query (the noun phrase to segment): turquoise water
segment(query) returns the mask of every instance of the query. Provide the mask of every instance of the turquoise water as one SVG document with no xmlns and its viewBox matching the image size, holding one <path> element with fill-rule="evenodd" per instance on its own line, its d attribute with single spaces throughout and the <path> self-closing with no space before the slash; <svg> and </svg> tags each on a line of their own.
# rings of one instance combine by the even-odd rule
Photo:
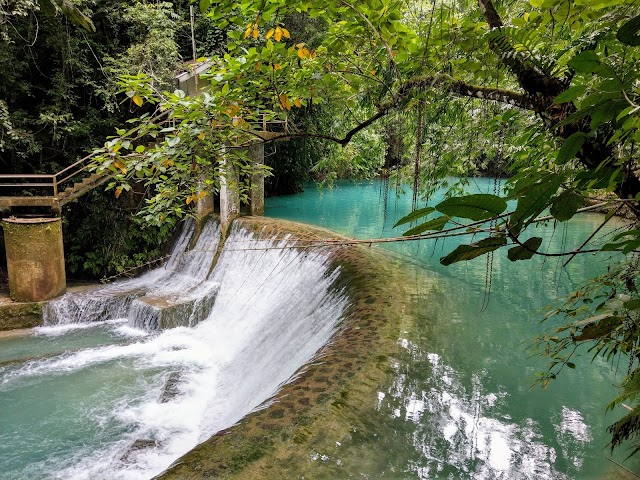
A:
<svg viewBox="0 0 640 480">
<path fill-rule="evenodd" d="M 448 240 L 385 244 L 381 247 L 405 255 L 407 272 L 417 278 L 433 279 L 432 287 L 425 287 L 411 298 L 418 315 L 397 340 L 403 353 L 391 362 L 395 380 L 377 393 L 377 417 L 368 422 L 369 428 L 323 458 L 339 456 L 340 452 L 358 451 L 368 460 L 360 462 L 356 473 L 363 478 L 496 479 L 557 479 L 564 478 L 587 479 L 618 478 L 625 473 L 608 460 L 606 427 L 624 412 L 605 413 L 605 407 L 615 394 L 616 375 L 608 364 L 587 355 L 577 360 L 577 369 L 562 373 L 562 378 L 545 390 L 530 387 L 536 371 L 544 370 L 545 362 L 525 351 L 529 340 L 544 329 L 539 323 L 547 307 L 588 277 L 603 272 L 603 257 L 579 256 L 563 269 L 561 260 L 536 259 L 526 262 L 510 262 L 502 252 L 494 257 L 489 303 L 483 310 L 487 293 L 487 266 L 485 257 L 443 268 L 438 260 L 466 238 L 461 237 Z M 399 236 L 406 227 L 392 228 L 394 222 L 411 211 L 411 195 L 390 192 L 386 220 L 380 182 L 340 182 L 332 189 L 318 190 L 310 184 L 302 194 L 268 199 L 266 206 L 268 216 L 319 225 L 349 236 L 366 239 Z M 545 238 L 549 250 L 580 245 L 603 219 L 599 214 L 584 214 L 553 232 L 552 225 L 537 225 L 532 232 Z M 493 191 L 493 181 L 480 178 L 472 186 L 479 191 Z M 637 462 L 626 462 L 625 466 L 640 472 Z M 618 461 L 626 456 L 624 451 L 615 454 Z M 346 456 L 339 463 L 347 465 Z"/>
</svg>

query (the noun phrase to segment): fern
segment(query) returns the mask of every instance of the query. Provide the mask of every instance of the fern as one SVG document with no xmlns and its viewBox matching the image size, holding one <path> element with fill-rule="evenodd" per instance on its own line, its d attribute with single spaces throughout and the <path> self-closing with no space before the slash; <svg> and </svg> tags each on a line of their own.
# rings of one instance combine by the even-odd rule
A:
<svg viewBox="0 0 640 480">
<path fill-rule="evenodd" d="M 543 51 L 546 44 L 546 40 L 538 30 L 525 30 L 510 26 L 505 26 L 489 31 L 486 35 L 487 39 L 499 52 L 503 59 L 517 59 L 522 62 L 531 64 L 541 73 L 550 78 L 556 62 L 555 59 L 543 56 L 541 52 Z"/>
</svg>

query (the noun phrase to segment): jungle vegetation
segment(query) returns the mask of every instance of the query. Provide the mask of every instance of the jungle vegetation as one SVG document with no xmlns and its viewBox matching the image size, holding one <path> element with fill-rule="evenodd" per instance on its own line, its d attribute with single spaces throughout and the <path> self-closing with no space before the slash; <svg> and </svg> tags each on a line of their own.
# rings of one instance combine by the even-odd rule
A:
<svg viewBox="0 0 640 480">
<path fill-rule="evenodd" d="M 96 168 L 110 171 L 114 178 L 108 188 L 112 199 L 139 194 L 138 218 L 160 230 L 190 212 L 203 192 L 219 189 L 219 178 L 231 167 L 251 173 L 243 148 L 254 137 L 262 121 L 288 121 L 290 142 L 285 148 L 271 144 L 274 186 L 285 179 L 292 190 L 310 173 L 320 179 L 381 176 L 414 186 L 414 210 L 397 223 L 408 227 L 406 234 L 432 239 L 465 230 L 476 234 L 475 242 L 460 246 L 440 259 L 444 265 L 503 253 L 516 262 L 542 255 L 572 259 L 577 255 L 596 254 L 609 264 L 608 273 L 584 286 L 548 315 L 567 322 L 537 340 L 540 354 L 549 358 L 550 366 L 536 381 L 545 387 L 565 368 L 574 368 L 573 358 L 580 349 L 629 367 L 612 407 L 624 402 L 635 408 L 611 427 L 612 447 L 630 440 L 635 449 L 640 443 L 640 349 L 638 273 L 640 194 L 636 144 L 640 138 L 640 3 L 636 0 L 363 0 L 284 0 L 198 1 L 197 52 L 190 51 L 187 2 L 7 1 L 0 2 L 0 29 L 5 47 L 0 53 L 0 137 L 3 163 L 16 171 L 39 171 L 95 148 Z M 603 226 L 615 213 L 625 213 L 631 223 L 602 245 L 588 241 L 575 251 L 546 251 L 544 239 L 526 229 L 548 211 L 548 220 L 558 227 L 595 202 L 607 203 Z M 170 77 L 184 58 L 209 67 L 202 78 L 210 87 L 193 98 L 171 88 Z M 462 186 L 450 180 L 476 174 L 508 176 L 505 189 L 494 194 L 465 194 Z M 436 188 L 450 186 L 450 195 L 442 203 L 419 208 Z M 62 4 L 79 9 L 80 13 L 52 14 Z"/>
</svg>

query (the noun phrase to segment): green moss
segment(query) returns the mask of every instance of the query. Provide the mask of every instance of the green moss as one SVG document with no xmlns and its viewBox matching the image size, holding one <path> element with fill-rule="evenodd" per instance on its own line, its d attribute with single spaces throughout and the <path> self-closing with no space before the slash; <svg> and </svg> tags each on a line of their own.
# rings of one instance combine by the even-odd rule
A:
<svg viewBox="0 0 640 480">
<path fill-rule="evenodd" d="M 42 325 L 42 311 L 43 303 L 12 303 L 10 304 L 0 304 L 0 331 L 5 331 L 18 329 L 31 328 Z"/>
</svg>

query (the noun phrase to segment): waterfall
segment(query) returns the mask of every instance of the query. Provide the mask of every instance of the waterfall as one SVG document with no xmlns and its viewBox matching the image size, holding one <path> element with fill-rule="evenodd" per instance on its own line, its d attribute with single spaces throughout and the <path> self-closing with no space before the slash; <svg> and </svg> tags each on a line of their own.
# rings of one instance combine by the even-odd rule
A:
<svg viewBox="0 0 640 480">
<path fill-rule="evenodd" d="M 210 221 L 205 224 L 193 248 L 189 248 L 195 233 L 194 221 L 186 221 L 173 248 L 169 259 L 164 266 L 148 272 L 137 278 L 115 282 L 107 286 L 79 293 L 68 293 L 59 299 L 49 303 L 43 310 L 44 321 L 47 326 L 101 321 L 126 318 L 131 327 L 147 330 L 155 330 L 180 326 L 191 326 L 206 318 L 213 305 L 217 289 L 216 285 L 206 280 L 220 240 L 220 228 L 218 222 Z"/>
<path fill-rule="evenodd" d="M 193 229 L 187 224 L 166 265 L 133 280 L 126 280 L 89 292 L 66 295 L 48 310 L 49 330 L 64 329 L 69 322 L 89 322 L 123 315 L 131 325 L 149 332 L 124 344 L 104 345 L 42 358 L 0 370 L 0 401 L 4 392 L 33 388 L 45 381 L 61 382 L 65 389 L 78 388 L 85 392 L 81 398 L 73 397 L 63 411 L 69 412 L 68 429 L 78 422 L 74 407 L 89 414 L 78 434 L 91 429 L 93 437 L 69 450 L 36 462 L 32 457 L 23 471 L 36 478 L 45 474 L 59 479 L 147 479 L 167 468 L 173 461 L 220 430 L 230 427 L 267 401 L 328 343 L 338 328 L 347 304 L 346 297 L 334 288 L 341 270 L 332 267 L 329 250 L 309 251 L 292 247 L 293 239 L 273 239 L 234 225 L 213 270 L 211 266 L 221 234 L 217 223 L 208 223 L 191 249 Z M 89 397 L 82 382 L 94 383 L 99 378 L 100 391 Z M 30 448 L 28 437 L 11 439 L 14 449 Z M 103 322 L 118 333 L 118 324 Z"/>
</svg>

